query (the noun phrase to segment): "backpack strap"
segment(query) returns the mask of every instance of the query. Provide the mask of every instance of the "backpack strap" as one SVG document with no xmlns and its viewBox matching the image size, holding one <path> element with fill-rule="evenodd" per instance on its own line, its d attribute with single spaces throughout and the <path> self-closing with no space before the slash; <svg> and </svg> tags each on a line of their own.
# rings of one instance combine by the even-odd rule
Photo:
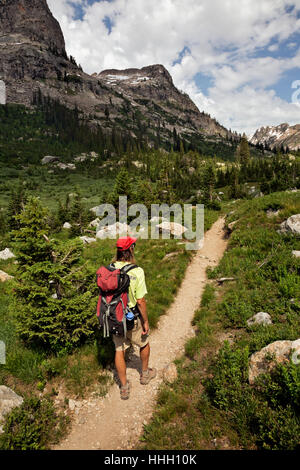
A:
<svg viewBox="0 0 300 470">
<path fill-rule="evenodd" d="M 133 264 L 129 264 L 127 265 L 126 265 L 121 268 L 120 267 L 120 271 L 127 273 L 131 270 L 137 268 L 138 268 L 138 266 Z M 111 263 L 109 266 L 109 268 L 114 270 L 118 268 L 115 267 L 115 263 Z"/>
<path fill-rule="evenodd" d="M 126 265 L 121 268 L 120 271 L 125 272 L 126 274 L 130 271 L 136 268 L 138 268 L 138 266 L 137 265 L 129 264 L 130 265 Z"/>
<path fill-rule="evenodd" d="M 135 319 L 138 318 L 142 318 L 142 316 L 139 309 L 137 302 L 135 306 L 130 308 L 131 312 L 134 314 Z M 126 265 L 121 269 L 123 270 L 127 273 L 131 270 L 139 267 L 136 265 Z"/>
</svg>

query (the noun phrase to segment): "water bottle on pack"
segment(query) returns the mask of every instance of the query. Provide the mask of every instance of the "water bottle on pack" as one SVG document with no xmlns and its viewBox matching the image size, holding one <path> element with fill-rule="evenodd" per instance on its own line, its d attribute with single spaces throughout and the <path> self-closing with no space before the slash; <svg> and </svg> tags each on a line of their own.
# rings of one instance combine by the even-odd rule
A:
<svg viewBox="0 0 300 470">
<path fill-rule="evenodd" d="M 126 319 L 130 321 L 134 320 L 135 317 L 132 311 L 130 310 L 128 310 L 126 315 Z"/>
</svg>

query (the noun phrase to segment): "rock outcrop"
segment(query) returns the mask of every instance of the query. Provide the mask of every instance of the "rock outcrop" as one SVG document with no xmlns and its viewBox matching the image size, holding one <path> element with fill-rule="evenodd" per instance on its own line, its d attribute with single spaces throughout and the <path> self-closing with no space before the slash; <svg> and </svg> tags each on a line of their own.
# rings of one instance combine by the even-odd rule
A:
<svg viewBox="0 0 300 470">
<path fill-rule="evenodd" d="M 284 363 L 288 362 L 293 350 L 295 356 L 293 356 L 297 362 L 299 361 L 300 347 L 300 339 L 294 341 L 285 340 L 281 341 L 276 341 L 268 345 L 259 351 L 253 354 L 250 359 L 249 370 L 249 383 L 253 385 L 257 377 L 261 374 L 270 372 L 276 365 L 276 363 Z"/>
<path fill-rule="evenodd" d="M 122 235 L 126 236 L 131 234 L 130 228 L 127 224 L 118 222 L 115 222 L 117 223 L 107 226 L 101 227 L 101 226 L 97 228 L 96 239 L 113 239 Z"/>
<path fill-rule="evenodd" d="M 180 224 L 179 223 L 171 222 L 163 222 L 160 224 L 156 225 L 156 229 L 162 234 L 171 235 L 177 238 L 181 238 L 183 235 L 188 229 Z"/>
<path fill-rule="evenodd" d="M 0 252 L 0 260 L 7 260 L 13 258 L 15 258 L 15 256 L 13 252 L 8 248 L 5 249 L 1 251 Z"/>
<path fill-rule="evenodd" d="M 34 43 L 43 44 L 56 51 L 61 54 L 65 54 L 65 41 L 59 23 L 53 16 L 50 11 L 46 0 L 2 0 L 0 4 L 0 20 L 1 40 L 0 44 L 4 45 L 7 40 L 9 45 L 13 39 L 20 41 L 25 41 L 29 40 Z"/>
<path fill-rule="evenodd" d="M 106 85 L 111 87 L 120 94 L 120 92 L 136 106 L 139 106 L 142 113 L 145 117 L 149 116 L 149 111 L 156 114 L 156 120 L 161 121 L 161 131 L 166 128 L 173 133 L 174 126 L 178 133 L 182 134 L 186 132 L 188 134 L 195 133 L 201 128 L 203 133 L 209 135 L 217 135 L 226 137 L 228 133 L 226 129 L 205 113 L 201 113 L 189 97 L 189 96 L 181 92 L 175 87 L 171 76 L 163 65 L 158 64 L 144 67 L 140 69 L 110 70 L 103 71 L 96 76 L 104 81 Z M 131 108 L 131 112 L 135 111 Z"/>
<path fill-rule="evenodd" d="M 249 319 L 247 321 L 247 325 L 250 326 L 257 324 L 264 325 L 268 325 L 272 324 L 272 320 L 270 315 L 266 312 L 259 312 Z"/>
<path fill-rule="evenodd" d="M 288 219 L 281 223 L 279 231 L 281 232 L 279 233 L 291 233 L 296 235 L 300 235 L 300 214 L 291 215 Z"/>
<path fill-rule="evenodd" d="M 13 276 L 8 275 L 7 273 L 1 270 L 0 271 L 0 282 L 5 282 L 10 280 L 13 279 Z"/>
<path fill-rule="evenodd" d="M 80 238 L 85 245 L 88 244 L 90 244 L 97 241 L 95 238 L 84 236 L 80 237 Z"/>
<path fill-rule="evenodd" d="M 1 425 L 1 423 L 2 425 L 6 415 L 14 408 L 20 406 L 23 402 L 23 398 L 18 395 L 12 390 L 9 388 L 5 386 L 1 385 L 0 388 L 0 433 L 3 432 Z"/>
<path fill-rule="evenodd" d="M 66 74 L 76 73 L 78 67 L 69 60 L 66 53 L 64 38 L 59 24 L 50 12 L 46 0 L 2 0 L 0 4 L 0 79 L 4 81 L 6 85 L 7 102 L 31 105 L 33 99 L 33 95 L 39 88 L 43 89 L 44 94 L 52 96 L 58 93 L 50 93 L 51 81 L 52 85 Z"/>
</svg>

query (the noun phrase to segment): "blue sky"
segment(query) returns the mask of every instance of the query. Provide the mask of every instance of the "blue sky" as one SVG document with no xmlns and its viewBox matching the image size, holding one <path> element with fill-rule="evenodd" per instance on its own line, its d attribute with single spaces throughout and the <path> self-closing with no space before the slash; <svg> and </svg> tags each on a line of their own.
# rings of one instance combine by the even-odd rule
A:
<svg viewBox="0 0 300 470">
<path fill-rule="evenodd" d="M 68 53 L 73 55 L 87 73 L 99 72 L 108 68 L 122 69 L 132 67 L 140 67 L 161 62 L 169 71 L 177 87 L 189 94 L 201 111 L 208 112 L 227 127 L 250 136 L 259 127 L 266 125 L 276 125 L 286 121 L 292 124 L 300 123 L 300 103 L 292 103 L 292 83 L 300 79 L 300 0 L 204 0 L 48 0 L 49 7 L 60 23 L 64 34 Z"/>
</svg>

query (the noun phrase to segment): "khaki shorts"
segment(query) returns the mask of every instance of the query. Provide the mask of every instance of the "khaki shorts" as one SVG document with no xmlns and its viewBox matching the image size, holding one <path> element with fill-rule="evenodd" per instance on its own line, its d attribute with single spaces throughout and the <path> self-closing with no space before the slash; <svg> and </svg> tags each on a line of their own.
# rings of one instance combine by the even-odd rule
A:
<svg viewBox="0 0 300 470">
<path fill-rule="evenodd" d="M 116 351 L 125 351 L 129 348 L 131 344 L 140 347 L 138 348 L 142 348 L 149 343 L 149 334 L 145 335 L 142 335 L 143 330 L 140 318 L 134 321 L 135 324 L 133 329 L 127 332 L 126 338 L 123 336 L 119 336 L 113 335 L 113 339 L 115 346 Z"/>
</svg>

